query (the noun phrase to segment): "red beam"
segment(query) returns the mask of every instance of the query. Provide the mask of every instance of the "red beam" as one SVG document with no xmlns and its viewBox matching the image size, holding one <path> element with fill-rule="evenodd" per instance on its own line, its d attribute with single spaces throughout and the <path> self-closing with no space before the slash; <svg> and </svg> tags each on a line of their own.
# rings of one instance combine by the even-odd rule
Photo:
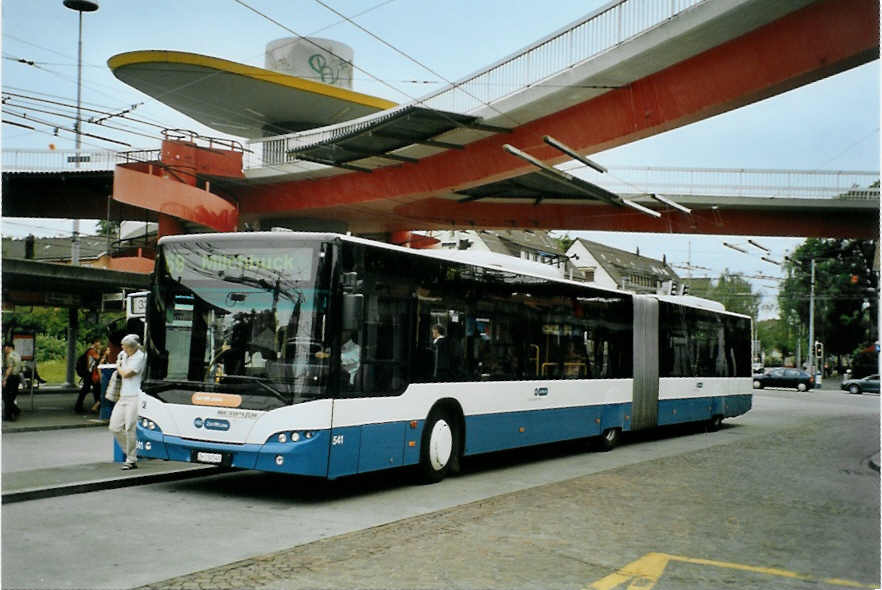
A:
<svg viewBox="0 0 882 590">
<path fill-rule="evenodd" d="M 342 205 L 394 199 L 401 203 L 521 174 L 529 170 L 521 160 L 504 154 L 501 145 L 508 142 L 548 162 L 563 161 L 558 152 L 541 141 L 545 134 L 551 135 L 583 153 L 592 153 L 620 145 L 749 104 L 874 59 L 879 53 L 879 0 L 823 0 L 733 40 L 622 88 L 517 128 L 510 135 L 496 136 L 410 164 L 376 170 L 372 173 L 354 173 L 321 179 L 249 187 L 240 202 L 241 213 L 252 216 L 292 214 L 309 215 L 309 210 L 333 208 Z M 508 218 L 501 209 L 492 226 L 506 225 Z M 801 235 L 815 235 L 818 231 L 807 231 Z M 585 228 L 592 224 L 585 218 Z"/>
<path fill-rule="evenodd" d="M 459 203 L 447 199 L 433 198 L 395 208 L 396 215 L 423 220 L 434 226 L 451 227 L 512 228 L 517 227 L 552 229 L 573 229 L 682 234 L 755 235 L 798 237 L 835 237 L 869 239 L 878 239 L 880 229 L 878 212 L 870 215 L 862 211 L 800 210 L 791 212 L 724 209 L 693 210 L 691 216 L 672 210 L 661 211 L 662 217 L 657 219 L 632 210 L 604 204 L 570 205 L 543 204 Z"/>
</svg>

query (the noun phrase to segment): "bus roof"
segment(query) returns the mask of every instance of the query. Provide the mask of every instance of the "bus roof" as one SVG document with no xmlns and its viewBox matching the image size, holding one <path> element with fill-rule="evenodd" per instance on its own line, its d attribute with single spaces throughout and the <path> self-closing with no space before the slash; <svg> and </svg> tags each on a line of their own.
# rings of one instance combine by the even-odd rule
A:
<svg viewBox="0 0 882 590">
<path fill-rule="evenodd" d="M 439 259 L 448 262 L 472 265 L 493 270 L 500 270 L 549 281 L 585 287 L 622 296 L 655 298 L 657 300 L 734 316 L 750 318 L 749 316 L 728 311 L 718 302 L 688 295 L 673 296 L 669 295 L 639 294 L 602 287 L 568 279 L 553 272 L 542 272 L 544 267 L 554 268 L 549 265 L 531 262 L 503 255 L 498 257 L 472 256 L 445 249 L 413 249 L 359 237 L 329 232 L 302 232 L 282 230 L 274 231 L 217 233 L 165 236 L 159 240 L 159 244 L 182 242 L 196 242 L 206 239 L 228 242 L 245 241 L 256 239 L 270 239 L 280 242 L 305 240 L 324 241 L 339 240 L 429 258 Z M 509 262 L 503 258 L 512 258 Z"/>
</svg>

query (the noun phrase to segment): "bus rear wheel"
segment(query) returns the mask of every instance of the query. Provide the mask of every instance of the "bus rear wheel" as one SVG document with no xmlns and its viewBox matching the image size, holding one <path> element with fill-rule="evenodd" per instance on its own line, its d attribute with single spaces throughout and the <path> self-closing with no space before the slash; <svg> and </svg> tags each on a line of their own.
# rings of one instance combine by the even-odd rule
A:
<svg viewBox="0 0 882 590">
<path fill-rule="evenodd" d="M 719 431 L 722 426 L 723 419 L 723 415 L 715 415 L 708 421 L 708 430 L 711 432 L 715 432 Z"/>
<path fill-rule="evenodd" d="M 603 452 L 607 452 L 612 450 L 618 446 L 621 438 L 621 428 L 609 428 L 602 433 L 599 442 L 599 450 Z"/>
<path fill-rule="evenodd" d="M 458 436 L 456 429 L 455 422 L 445 413 L 433 410 L 427 419 L 423 430 L 420 453 L 420 467 L 422 479 L 425 483 L 436 483 L 442 480 L 451 470 L 452 466 L 456 461 L 457 444 Z"/>
</svg>

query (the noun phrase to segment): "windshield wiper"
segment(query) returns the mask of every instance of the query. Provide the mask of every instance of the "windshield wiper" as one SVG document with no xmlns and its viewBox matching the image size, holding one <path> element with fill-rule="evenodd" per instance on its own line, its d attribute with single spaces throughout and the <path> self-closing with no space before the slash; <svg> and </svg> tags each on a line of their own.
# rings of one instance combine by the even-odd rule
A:
<svg viewBox="0 0 882 590">
<path fill-rule="evenodd" d="M 158 381 L 153 380 L 142 383 L 142 389 L 145 393 L 162 401 L 166 401 L 159 394 L 165 391 L 177 389 L 185 389 L 190 390 L 205 389 L 206 383 L 200 381 L 184 380 L 176 380 L 170 381 L 166 380 Z M 237 380 L 257 383 L 272 394 L 276 398 L 290 405 L 293 401 L 293 396 L 287 398 L 284 393 L 271 386 L 266 378 L 250 376 L 234 375 L 224 375 L 223 379 L 232 381 Z M 220 384 L 209 384 L 215 387 Z"/>
<path fill-rule="evenodd" d="M 270 385 L 271 381 L 267 378 L 262 377 L 228 374 L 221 377 L 225 380 L 240 380 L 246 382 L 250 382 L 257 383 L 270 392 L 278 399 L 288 404 L 293 403 L 293 395 L 287 398 L 284 393 L 275 388 Z"/>
<path fill-rule="evenodd" d="M 164 402 L 166 401 L 157 394 L 166 391 L 183 388 L 192 388 L 201 385 L 200 382 L 184 380 L 145 380 L 141 386 L 143 392 Z"/>
</svg>

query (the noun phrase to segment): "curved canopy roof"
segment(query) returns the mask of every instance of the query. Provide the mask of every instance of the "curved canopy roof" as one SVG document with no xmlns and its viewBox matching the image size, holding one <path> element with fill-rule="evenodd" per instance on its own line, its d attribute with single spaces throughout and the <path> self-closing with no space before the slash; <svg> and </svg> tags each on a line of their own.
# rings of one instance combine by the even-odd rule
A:
<svg viewBox="0 0 882 590">
<path fill-rule="evenodd" d="M 396 106 L 394 102 L 334 86 L 256 67 L 193 53 L 157 50 L 148 50 L 118 54 L 108 60 L 109 67 L 118 79 L 215 130 L 226 134 L 253 139 L 339 123 Z"/>
</svg>

